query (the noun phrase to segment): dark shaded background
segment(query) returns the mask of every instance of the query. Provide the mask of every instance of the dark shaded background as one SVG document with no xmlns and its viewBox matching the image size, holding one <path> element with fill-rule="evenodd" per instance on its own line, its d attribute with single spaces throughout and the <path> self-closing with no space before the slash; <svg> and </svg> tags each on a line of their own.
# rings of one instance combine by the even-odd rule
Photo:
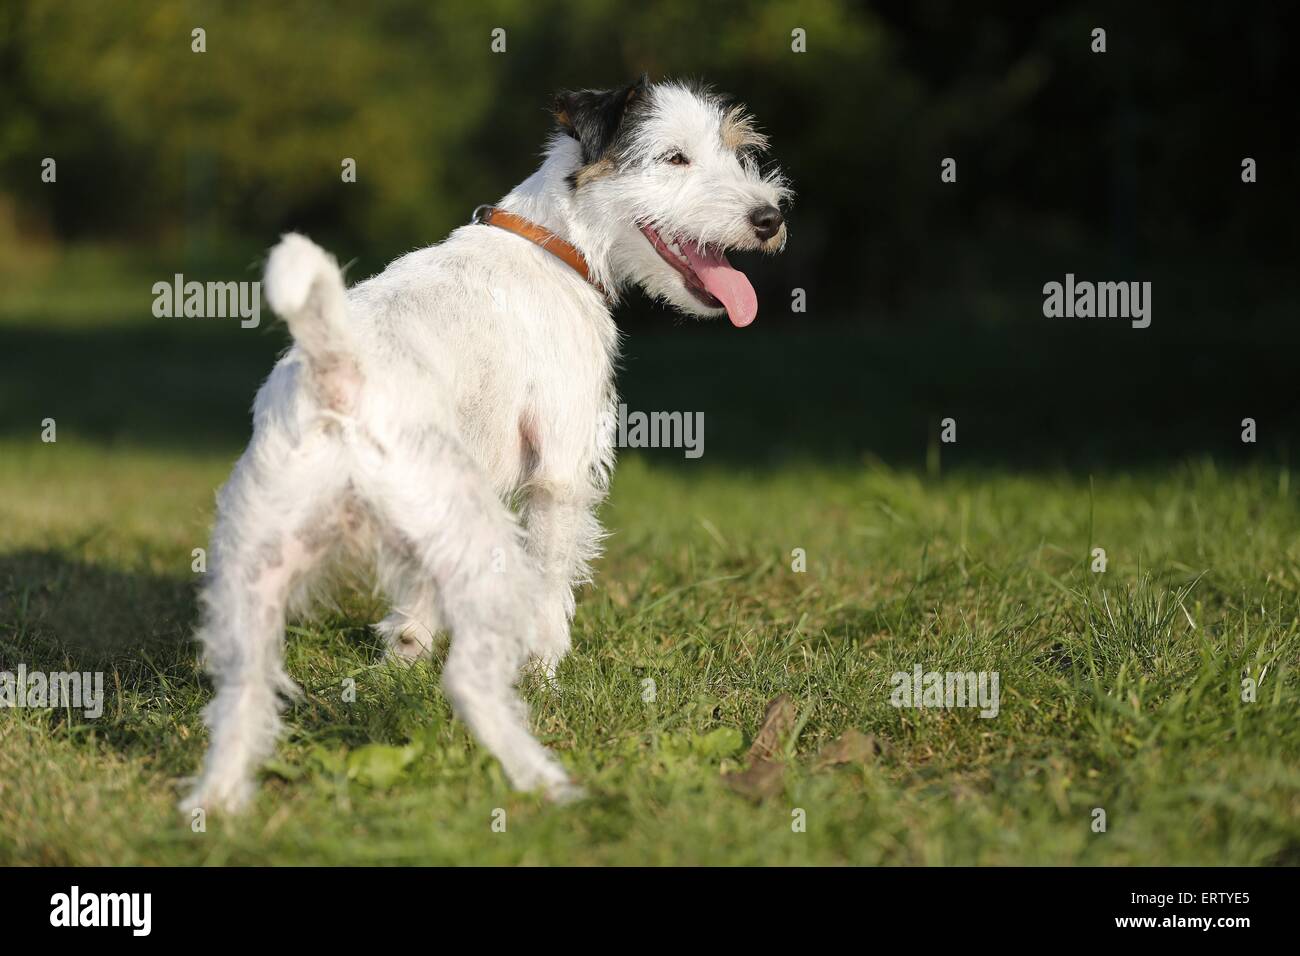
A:
<svg viewBox="0 0 1300 956">
<path fill-rule="evenodd" d="M 331 248 L 357 278 L 379 271 L 394 254 L 441 239 L 479 203 L 496 199 L 535 168 L 554 89 L 618 84 L 636 75 L 703 78 L 747 101 L 796 187 L 788 251 L 778 259 L 738 259 L 759 289 L 760 317 L 750 330 L 681 322 L 639 298 L 618 317 L 629 334 L 621 388 L 630 408 L 706 411 L 706 462 L 762 467 L 801 458 L 853 462 L 865 454 L 933 469 L 938 420 L 956 417 L 960 442 L 943 448 L 943 464 L 1150 466 L 1201 454 L 1285 460 L 1296 433 L 1297 201 L 1296 16 L 1294 4 L 999 4 L 993 11 L 955 2 L 527 3 L 115 3 L 27 1 L 0 9 L 0 431 L 29 434 L 32 420 L 56 413 L 99 441 L 235 446 L 247 435 L 247 404 L 286 336 L 278 327 L 242 331 L 235 322 L 152 319 L 150 286 L 159 279 L 257 279 L 260 256 L 281 230 L 301 229 Z M 1044 319 L 1041 287 L 1070 272 L 1082 279 L 1153 282 L 1153 326 L 1139 331 L 1122 319 Z M 58 157 L 58 184 L 40 183 L 42 157 Z M 1259 445 L 1239 442 L 1244 416 L 1259 421 Z M 958 183 L 940 183 L 940 159 L 958 159 Z M 340 183 L 339 161 L 357 159 L 358 183 Z M 1109 52 L 1092 54 L 1090 31 L 1105 27 Z M 1258 183 L 1241 183 L 1241 159 L 1258 161 Z M 791 53 L 790 30 L 806 29 L 808 53 Z M 207 53 L 189 51 L 194 26 L 207 29 Z M 492 28 L 507 29 L 507 53 L 490 52 Z M 789 312 L 794 287 L 807 290 L 808 312 Z"/>
</svg>

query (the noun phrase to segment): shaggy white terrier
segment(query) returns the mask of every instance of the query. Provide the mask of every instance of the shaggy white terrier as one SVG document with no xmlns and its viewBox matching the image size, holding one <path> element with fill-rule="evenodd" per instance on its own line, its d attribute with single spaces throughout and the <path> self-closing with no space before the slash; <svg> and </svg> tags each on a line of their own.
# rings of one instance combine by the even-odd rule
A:
<svg viewBox="0 0 1300 956">
<path fill-rule="evenodd" d="M 281 697 L 297 692 L 281 660 L 285 616 L 308 609 L 310 592 L 331 563 L 371 564 L 394 610 L 377 627 L 393 657 L 410 660 L 430 653 L 440 630 L 452 635 L 441 682 L 456 713 L 501 762 L 513 785 L 564 800 L 580 793 L 560 763 L 529 731 L 527 709 L 514 687 L 524 664 L 536 658 L 549 676 L 569 648 L 575 587 L 586 580 L 602 534 L 593 512 L 605 494 L 614 459 L 616 327 L 611 313 L 621 291 L 634 284 L 690 316 L 727 315 L 736 327 L 749 324 L 758 310 L 753 288 L 726 260 L 726 249 L 779 251 L 787 235 L 779 208 L 789 193 L 779 172 L 761 172 L 757 160 L 766 143 L 743 110 L 708 92 L 670 83 L 649 85 L 644 78 L 624 89 L 561 94 L 556 101 L 557 130 L 538 169 L 496 207 L 549 231 L 542 242 L 479 221 L 455 230 L 445 242 L 397 259 L 381 274 L 347 290 L 334 259 L 301 235 L 287 235 L 271 253 L 264 282 L 269 303 L 286 321 L 295 341 L 256 396 L 253 438 L 221 491 L 198 632 L 217 691 L 205 714 L 212 736 L 202 776 L 183 806 L 237 809 L 251 797 L 255 771 L 276 745 Z M 566 242 L 584 258 L 588 277 L 556 253 Z M 522 530 L 506 502 L 521 500 Z"/>
</svg>

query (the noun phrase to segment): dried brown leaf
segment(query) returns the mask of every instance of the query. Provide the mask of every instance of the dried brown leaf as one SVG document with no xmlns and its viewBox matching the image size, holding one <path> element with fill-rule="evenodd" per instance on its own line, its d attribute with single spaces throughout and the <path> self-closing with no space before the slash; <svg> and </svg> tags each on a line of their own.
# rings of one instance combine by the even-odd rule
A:
<svg viewBox="0 0 1300 956">
<path fill-rule="evenodd" d="M 783 755 L 785 741 L 794 726 L 797 717 L 794 703 L 788 694 L 781 694 L 768 704 L 763 722 L 748 751 L 748 756 L 751 761 L 772 760 Z"/>
<path fill-rule="evenodd" d="M 725 779 L 730 788 L 743 796 L 756 800 L 762 800 L 777 796 L 784 791 L 784 768 L 782 764 L 766 760 L 757 760 L 748 769 L 740 773 L 728 775 Z"/>
<path fill-rule="evenodd" d="M 881 752 L 882 748 L 873 735 L 866 735 L 855 729 L 851 728 L 839 738 L 824 747 L 813 762 L 813 770 L 822 770 L 832 766 L 855 763 L 865 764 L 873 760 L 876 755 Z"/>
</svg>

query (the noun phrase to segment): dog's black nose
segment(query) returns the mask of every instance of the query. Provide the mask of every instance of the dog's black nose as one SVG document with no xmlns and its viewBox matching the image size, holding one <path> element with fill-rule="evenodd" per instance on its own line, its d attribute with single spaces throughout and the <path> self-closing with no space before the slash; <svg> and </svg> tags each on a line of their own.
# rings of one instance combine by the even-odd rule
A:
<svg viewBox="0 0 1300 956">
<path fill-rule="evenodd" d="M 757 236 L 762 240 L 766 240 L 776 235 L 783 223 L 783 216 L 777 207 L 770 205 L 758 207 L 751 211 L 749 218 L 755 229 Z"/>
</svg>

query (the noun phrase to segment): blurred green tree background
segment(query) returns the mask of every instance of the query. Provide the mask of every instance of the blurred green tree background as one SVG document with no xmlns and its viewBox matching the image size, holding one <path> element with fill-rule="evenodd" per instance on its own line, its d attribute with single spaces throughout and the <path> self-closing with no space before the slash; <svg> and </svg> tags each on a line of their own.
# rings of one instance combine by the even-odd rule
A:
<svg viewBox="0 0 1300 956">
<path fill-rule="evenodd" d="M 436 240 L 531 171 L 549 127 L 546 106 L 557 88 L 612 85 L 637 75 L 703 78 L 751 104 L 797 188 L 789 253 L 760 276 L 774 288 L 806 287 L 821 305 L 868 307 L 877 313 L 965 302 L 962 312 L 996 318 L 1000 282 L 1062 254 L 1134 274 L 1162 259 L 1287 264 L 1295 259 L 1296 178 L 1295 65 L 1286 48 L 1297 22 L 1285 5 L 1190 6 L 1089 3 L 1001 5 L 991 13 L 946 0 L 860 4 L 846 0 L 620 3 L 609 0 L 485 0 L 481 2 L 219 2 L 101 3 L 90 0 L 18 0 L 0 12 L 0 226 L 9 246 L 90 238 L 184 245 L 195 254 L 233 238 L 265 246 L 283 228 L 305 228 L 376 268 L 391 254 Z M 1245 198 L 1237 172 L 1243 154 L 1260 161 L 1260 188 Z M 44 189 L 38 174 L 42 157 L 57 157 L 60 186 Z M 945 188 L 937 175 L 943 156 L 958 158 L 959 182 Z M 1108 29 L 1108 53 L 1091 53 L 1090 30 Z M 358 161 L 357 183 L 339 181 L 343 157 Z M 808 53 L 791 52 L 792 29 L 806 30 Z M 507 52 L 491 52 L 491 30 L 506 30 Z M 206 53 L 191 52 L 191 30 L 206 30 Z"/>
<path fill-rule="evenodd" d="M 953 453 L 1009 457 L 1181 454 L 1203 447 L 1239 454 L 1242 415 L 1261 415 L 1271 451 L 1300 439 L 1300 406 L 1291 369 L 1298 306 L 1296 59 L 1288 49 L 1300 23 L 1295 4 L 1003 3 L 990 10 L 955 0 L 755 0 L 619 3 L 612 0 L 392 0 L 363 4 L 336 2 L 14 0 L 0 7 L 0 316 L 11 364 L 0 394 L 13 413 L 36 414 L 52 390 L 84 391 L 106 349 L 122 358 L 124 317 L 140 324 L 133 343 L 174 335 L 179 353 L 193 346 L 149 318 L 149 286 L 179 270 L 191 278 L 256 278 L 264 252 L 282 230 L 301 229 L 336 252 L 354 280 L 379 271 L 396 254 L 437 241 L 534 170 L 552 123 L 547 109 L 556 89 L 611 86 L 638 76 L 703 79 L 751 106 L 796 190 L 786 253 L 760 262 L 739 258 L 760 292 L 761 318 L 752 334 L 705 327 L 663 346 L 664 366 L 640 369 L 630 354 L 624 394 L 648 407 L 711 408 L 727 393 L 748 396 L 727 426 L 738 460 L 753 461 L 755 448 L 918 456 L 925 431 L 956 409 L 982 438 Z M 1154 324 L 1139 332 L 1122 321 L 1045 320 L 1041 287 L 1070 271 L 1085 279 L 1153 282 Z M 139 388 L 127 423 L 122 387 L 107 381 L 94 409 L 112 435 L 159 414 L 155 393 Z M 230 429 L 244 432 L 243 401 L 267 361 L 253 355 L 232 385 Z M 635 296 L 618 317 L 626 328 L 663 326 L 661 311 Z M 50 374 L 22 356 L 58 352 L 62 363 Z M 897 416 L 844 419 L 844 410 L 881 408 Z M 57 186 L 40 181 L 43 158 L 57 159 Z M 943 158 L 958 160 L 958 182 L 940 182 Z M 1241 182 L 1243 157 L 1257 161 L 1258 182 Z M 341 161 L 356 159 L 357 182 L 341 182 Z M 807 313 L 790 311 L 794 288 L 806 290 Z M 1094 28 L 1106 29 L 1107 52 L 1092 52 Z M 792 52 L 792 30 L 804 30 L 807 52 Z M 206 53 L 191 51 L 194 29 L 205 30 Z M 200 389 L 183 375 L 165 394 Z M 47 331 L 72 322 L 84 330 L 78 337 Z M 505 29 L 506 51 L 492 52 L 495 29 Z M 628 340 L 643 353 L 653 344 L 642 334 Z"/>
</svg>

